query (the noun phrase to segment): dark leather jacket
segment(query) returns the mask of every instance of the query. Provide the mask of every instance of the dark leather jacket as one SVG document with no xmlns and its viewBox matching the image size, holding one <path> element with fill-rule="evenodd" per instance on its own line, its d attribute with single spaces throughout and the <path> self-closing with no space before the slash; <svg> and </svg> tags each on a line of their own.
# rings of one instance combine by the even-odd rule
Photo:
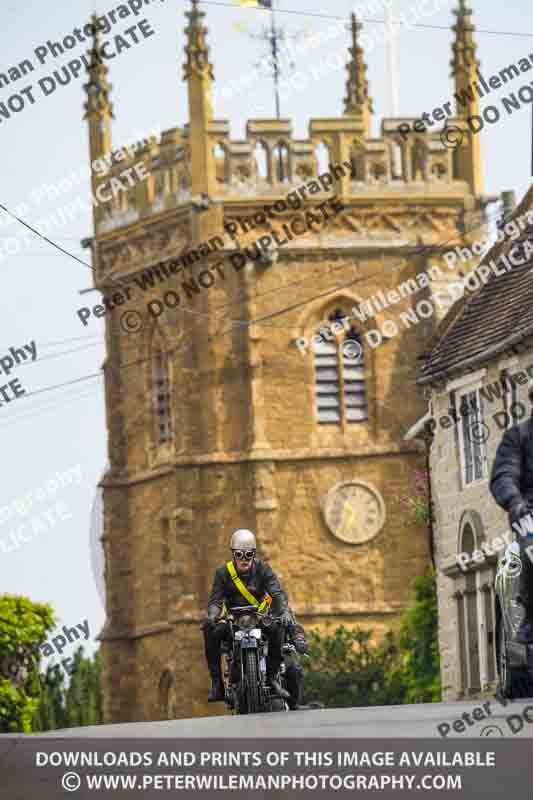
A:
<svg viewBox="0 0 533 800">
<path fill-rule="evenodd" d="M 239 576 L 244 584 L 254 597 L 261 603 L 266 593 L 270 594 L 272 598 L 271 612 L 276 615 L 287 609 L 287 600 L 276 575 L 268 564 L 259 559 L 255 559 L 249 574 L 243 574 Z M 238 606 L 248 605 L 247 601 L 235 586 L 225 564 L 216 570 L 208 603 L 207 617 L 214 620 L 220 615 L 223 601 L 228 609 Z"/>
<path fill-rule="evenodd" d="M 533 503 L 533 420 L 529 419 L 522 440 L 521 448 L 520 425 L 515 425 L 505 432 L 498 447 L 490 478 L 490 490 L 495 500 L 506 512 L 515 501 L 522 500 Z"/>
</svg>

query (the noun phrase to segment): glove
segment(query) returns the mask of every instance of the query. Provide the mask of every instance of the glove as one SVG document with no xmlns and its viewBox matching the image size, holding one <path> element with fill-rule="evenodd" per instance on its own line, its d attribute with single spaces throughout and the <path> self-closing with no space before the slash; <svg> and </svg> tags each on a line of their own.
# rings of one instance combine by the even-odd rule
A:
<svg viewBox="0 0 533 800">
<path fill-rule="evenodd" d="M 285 609 L 281 613 L 280 618 L 280 622 L 283 626 L 288 627 L 292 625 L 293 621 L 292 616 L 289 611 Z"/>
</svg>

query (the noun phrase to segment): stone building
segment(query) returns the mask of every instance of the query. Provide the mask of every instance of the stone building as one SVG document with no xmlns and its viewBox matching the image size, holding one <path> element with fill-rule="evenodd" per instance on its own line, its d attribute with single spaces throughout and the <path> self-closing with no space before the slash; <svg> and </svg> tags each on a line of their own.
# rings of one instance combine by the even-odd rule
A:
<svg viewBox="0 0 533 800">
<path fill-rule="evenodd" d="M 410 491 L 412 471 L 423 464 L 417 448 L 401 439 L 407 423 L 425 410 L 415 387 L 416 360 L 436 321 L 421 317 L 418 325 L 400 323 L 399 315 L 413 314 L 421 299 L 430 304 L 434 290 L 457 276 L 438 267 L 446 243 L 465 244 L 484 220 L 478 138 L 469 133 L 465 118 L 477 110 L 477 99 L 459 109 L 453 123 L 466 132 L 461 146 L 450 150 L 435 131 L 398 136 L 399 124 L 413 126 L 414 118 L 384 119 L 377 139 L 370 131 L 372 108 L 359 36 L 360 25 L 353 16 L 344 112 L 337 118 L 311 119 L 308 139 L 294 140 L 288 119 L 250 119 L 244 141 L 231 140 L 229 122 L 213 117 L 211 85 L 214 77 L 199 1 L 192 0 L 187 16 L 184 76 L 188 89 L 189 119 L 183 126 L 167 130 L 130 156 L 119 150 L 108 172 L 93 175 L 93 192 L 140 160 L 149 176 L 95 209 L 92 251 L 96 286 L 111 302 L 106 314 L 106 399 L 110 466 L 103 477 L 107 623 L 102 636 L 106 720 L 115 722 L 213 714 L 206 702 L 208 680 L 199 628 L 215 568 L 227 558 L 231 531 L 242 526 L 256 531 L 260 556 L 270 561 L 288 590 L 291 604 L 304 625 L 330 631 L 339 625 L 372 627 L 377 638 L 394 625 L 406 603 L 410 581 L 428 566 L 428 530 L 403 518 L 398 499 Z M 96 36 L 86 89 L 91 161 L 112 150 L 110 89 Z M 461 2 L 454 31 L 454 84 L 459 92 L 476 77 L 470 13 Z M 349 323 L 302 353 L 295 343 L 330 325 L 378 294 L 398 306 Z M 308 213 L 335 196 L 338 210 L 317 224 Z M 289 196 L 305 183 L 309 191 L 299 210 Z M 287 228 L 294 234 L 289 241 L 278 241 Z M 253 246 L 258 237 L 266 237 L 269 246 Z M 346 349 L 344 336 L 359 355 Z M 245 266 L 239 252 L 250 255 Z"/>
<path fill-rule="evenodd" d="M 529 416 L 531 412 L 526 383 L 533 375 L 533 313 L 531 303 L 531 272 L 533 265 L 533 190 L 530 190 L 502 228 L 500 238 L 473 272 L 479 279 L 449 313 L 428 346 L 418 377 L 418 384 L 430 393 L 429 410 L 420 424 L 432 419 L 433 437 L 429 458 L 434 516 L 434 540 L 438 582 L 440 644 L 443 699 L 452 700 L 478 695 L 497 686 L 496 647 L 497 600 L 494 593 L 494 581 L 499 552 L 513 539 L 505 512 L 495 503 L 489 489 L 489 478 L 497 447 L 506 429 Z"/>
</svg>

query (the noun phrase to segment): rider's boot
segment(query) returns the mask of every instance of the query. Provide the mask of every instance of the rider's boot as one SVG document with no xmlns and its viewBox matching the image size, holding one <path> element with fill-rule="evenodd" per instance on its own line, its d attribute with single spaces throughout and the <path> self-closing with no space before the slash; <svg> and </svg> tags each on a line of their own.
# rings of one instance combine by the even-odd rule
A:
<svg viewBox="0 0 533 800">
<path fill-rule="evenodd" d="M 272 693 L 283 698 L 288 699 L 290 696 L 289 692 L 284 689 L 276 678 L 272 677 L 270 679 L 267 675 L 267 683 L 271 686 Z"/>
<path fill-rule="evenodd" d="M 281 666 L 282 660 L 283 633 L 281 629 L 276 629 L 270 633 L 269 644 L 266 659 L 266 681 L 272 689 L 272 693 L 286 699 L 291 695 L 284 689 L 276 678 Z"/>
<path fill-rule="evenodd" d="M 208 702 L 212 702 L 223 701 L 225 697 L 225 691 L 223 682 L 221 676 L 216 677 L 212 677 L 212 685 L 208 693 Z"/>
<path fill-rule="evenodd" d="M 220 658 L 211 660 L 208 665 L 212 683 L 211 688 L 208 694 L 208 702 L 216 702 L 224 700 L 225 694 L 225 689 L 222 677 L 220 665 Z"/>
<path fill-rule="evenodd" d="M 277 659 L 272 657 L 271 653 L 267 653 L 267 664 L 266 683 L 271 686 L 272 693 L 286 699 L 290 697 L 290 694 L 284 689 L 276 678 L 277 673 L 281 664 L 281 658 Z"/>
</svg>

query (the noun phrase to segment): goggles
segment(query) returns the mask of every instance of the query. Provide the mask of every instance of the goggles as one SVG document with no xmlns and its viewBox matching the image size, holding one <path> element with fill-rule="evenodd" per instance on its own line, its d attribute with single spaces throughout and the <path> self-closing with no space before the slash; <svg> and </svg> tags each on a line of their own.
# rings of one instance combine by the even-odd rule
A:
<svg viewBox="0 0 533 800">
<path fill-rule="evenodd" d="M 256 554 L 256 549 L 244 550 L 238 549 L 234 549 L 232 552 L 235 559 L 237 560 L 241 560 L 252 561 Z"/>
</svg>

